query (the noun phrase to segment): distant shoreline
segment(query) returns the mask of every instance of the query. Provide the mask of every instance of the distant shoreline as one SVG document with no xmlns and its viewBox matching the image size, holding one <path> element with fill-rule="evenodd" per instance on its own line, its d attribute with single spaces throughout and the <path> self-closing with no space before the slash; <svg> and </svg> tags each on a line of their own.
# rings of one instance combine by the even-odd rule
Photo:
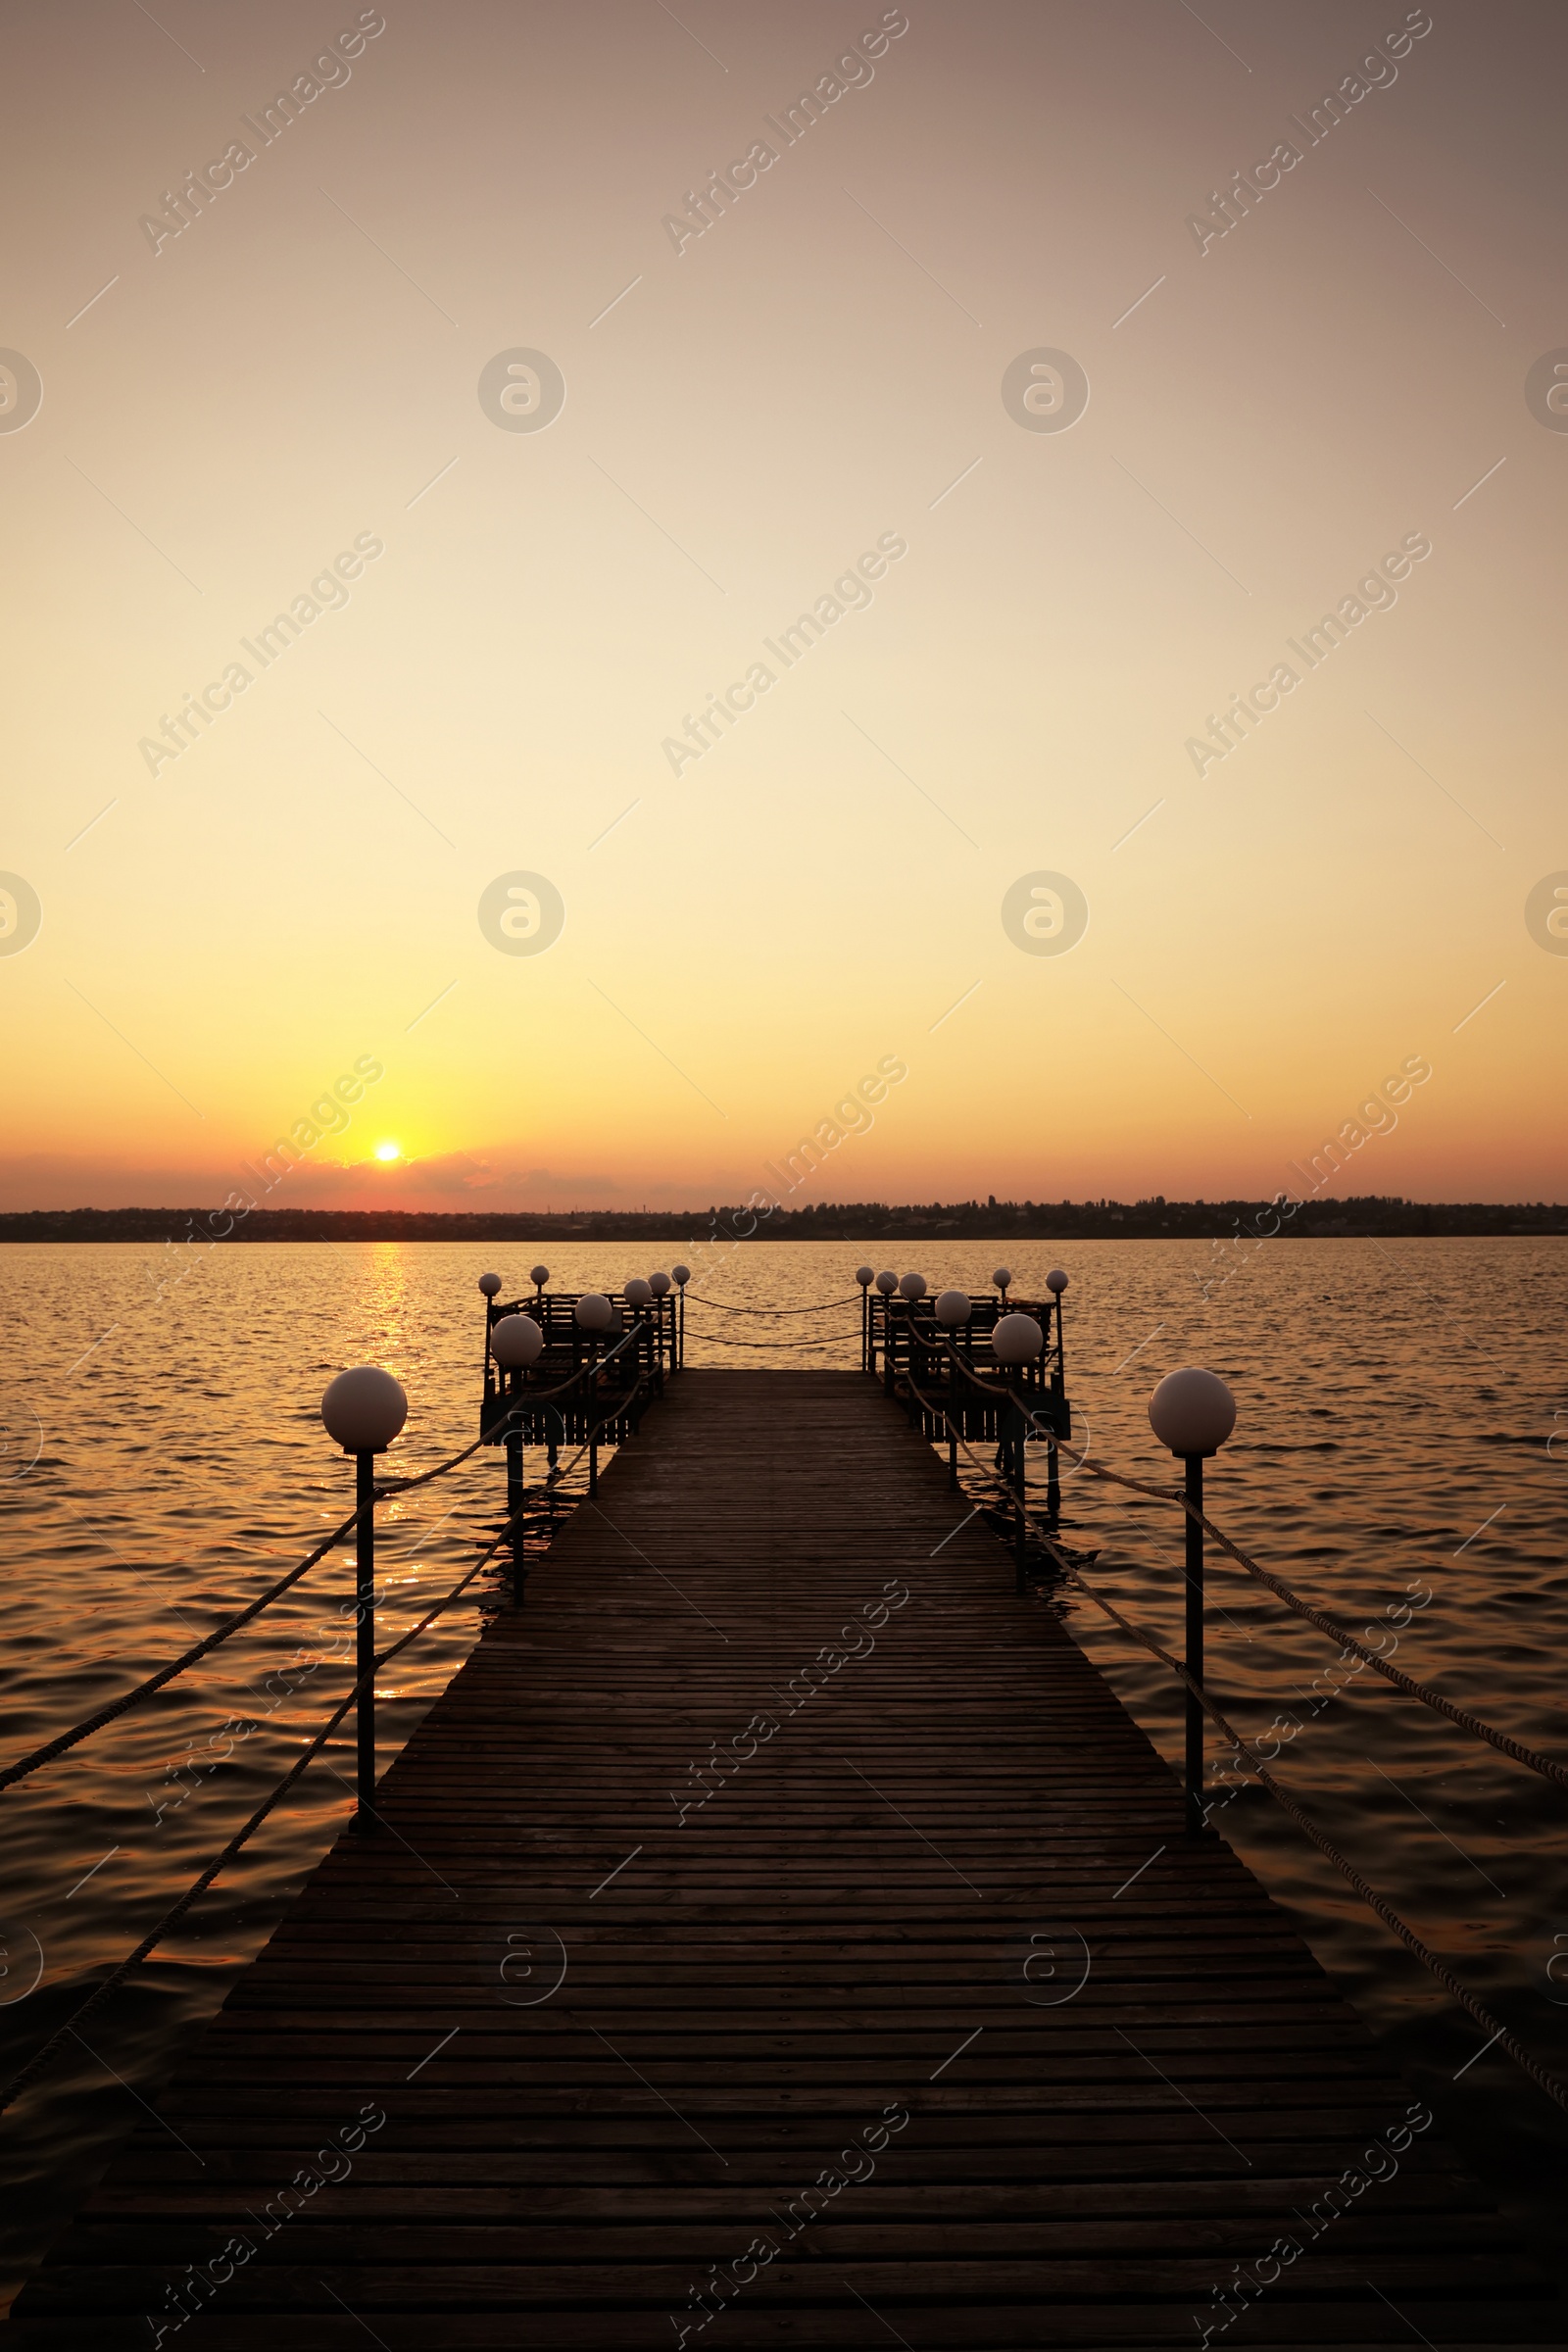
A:
<svg viewBox="0 0 1568 2352">
<path fill-rule="evenodd" d="M 856 1242 L 1061 1242 L 1084 1239 L 1360 1238 L 1568 1235 L 1568 1206 L 1555 1203 L 1424 1203 L 1383 1197 L 1304 1202 L 1283 1223 L 1264 1200 L 1004 1203 L 896 1206 L 861 1203 L 776 1210 L 764 1219 L 742 1205 L 700 1210 L 456 1212 L 258 1208 L 220 1228 L 221 1211 L 197 1208 L 72 1209 L 0 1213 L 0 1243 L 182 1243 L 192 1239 L 245 1242 L 636 1242 L 697 1245 L 711 1240 Z"/>
</svg>

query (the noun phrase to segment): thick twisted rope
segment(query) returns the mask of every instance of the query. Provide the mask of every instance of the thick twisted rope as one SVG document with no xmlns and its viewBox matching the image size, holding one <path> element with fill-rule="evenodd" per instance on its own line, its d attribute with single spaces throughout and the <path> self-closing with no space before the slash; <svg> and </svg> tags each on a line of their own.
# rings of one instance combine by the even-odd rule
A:
<svg viewBox="0 0 1568 2352">
<path fill-rule="evenodd" d="M 220 1872 L 237 1854 L 318 1754 L 348 1710 L 391 1659 L 460 1596 L 510 1531 L 511 1521 L 456 1587 L 415 1629 L 386 1650 L 351 1689 L 283 1779 L 131 1953 L 120 1962 L 0 2092 L 1 2113 L 42 2073 L 66 2039 L 104 2002 L 110 1992 L 165 1939 Z"/>
<path fill-rule="evenodd" d="M 525 1391 L 514 1398 L 504 1415 L 476 1440 L 446 1461 L 425 1472 L 404 1479 L 377 1482 L 377 1496 L 406 1493 L 447 1474 L 472 1456 L 482 1446 L 493 1442 L 499 1428 L 578 1386 L 595 1373 L 609 1365 L 637 1335 L 640 1326 L 635 1323 L 610 1350 L 594 1364 L 585 1364 L 553 1390 Z"/>
<path fill-rule="evenodd" d="M 594 1425 L 566 1463 L 553 1465 L 547 1473 L 546 1488 L 557 1485 L 572 1471 L 598 1436 L 600 1431 L 624 1414 L 647 1386 L 646 1380 L 640 1380 L 633 1389 Z"/>
<path fill-rule="evenodd" d="M 1175 1502 L 1240 1566 L 1301 1618 L 1370 1665 L 1392 1685 L 1520 1764 L 1561 1787 L 1568 1787 L 1568 1768 L 1494 1726 L 1396 1668 L 1321 1610 L 1303 1600 L 1284 1581 L 1254 1561 L 1179 1490 L 1134 1480 L 1091 1460 L 1089 1456 L 1050 1431 L 1024 1406 L 1025 1415 L 1037 1435 L 1053 1439 L 1062 1455 L 1097 1479 L 1162 1500 Z M 950 1355 L 978 1387 L 982 1386 L 947 1342 Z"/>
<path fill-rule="evenodd" d="M 44 2072 L 67 2038 L 100 2007 L 111 1992 L 162 1942 L 229 1862 L 233 1860 L 318 1753 L 338 1724 L 385 1666 L 458 1601 L 524 1514 L 525 1505 L 508 1519 L 460 1582 L 413 1628 L 377 1657 L 365 1675 L 359 1678 L 286 1775 L 131 1953 L 121 1961 L 0 2091 L 1 2114 Z M 595 1426 L 596 1430 L 618 1416 L 619 1407 Z M 647 1384 L 640 1382 L 633 1396 Z"/>
<path fill-rule="evenodd" d="M 144 1700 L 226 1640 L 295 1584 L 356 1525 L 368 1503 L 349 1516 L 303 1561 L 185 1653 L 140 1685 L 80 1723 L 0 1771 L 0 1789 L 22 1780 Z"/>
<path fill-rule="evenodd" d="M 816 1348 L 830 1345 L 851 1346 L 858 1340 L 858 1333 L 848 1329 L 823 1335 L 793 1338 L 780 1337 L 766 1341 L 747 1342 L 716 1332 L 699 1330 L 693 1335 L 705 1345 L 755 1351 L 760 1349 Z"/>
<path fill-rule="evenodd" d="M 859 1294 L 840 1299 L 793 1309 L 763 1309 L 729 1304 L 688 1291 L 687 1298 L 689 1305 L 700 1305 L 727 1313 L 751 1316 L 779 1317 L 791 1317 L 820 1313 L 859 1304 Z"/>
<path fill-rule="evenodd" d="M 297 1566 L 183 1654 L 121 1697 L 0 1771 L 0 1790 L 23 1780 L 145 1700 L 221 1644 L 291 1588 L 316 1566 L 378 1500 L 428 1483 L 462 1464 L 494 1436 L 494 1427 L 488 1439 L 483 1437 L 434 1469 L 408 1479 L 377 1481 L 373 1502 L 358 1507 Z M 513 1403 L 503 1420 L 512 1420 L 578 1385 L 595 1367 L 586 1367 L 553 1390 L 525 1394 Z M 635 1335 L 635 1325 L 599 1363 L 609 1364 Z"/>
<path fill-rule="evenodd" d="M 1268 1770 L 1261 1756 L 1231 1725 L 1184 1664 L 1094 1589 L 1052 1536 L 995 1473 L 982 1464 L 941 1402 L 926 1397 L 910 1375 L 911 1391 L 926 1409 L 940 1416 L 982 1478 L 1000 1490 L 1019 1509 L 1069 1583 L 1175 1675 L 1230 1743 L 1235 1752 L 1248 1758 L 1263 1787 L 1371 1908 L 1454 1998 L 1548 2097 L 1568 2112 L 1568 2086 L 1478 1999 L 1353 1867 Z"/>
<path fill-rule="evenodd" d="M 1358 1641 L 1323 1612 L 1299 1598 L 1284 1582 L 1250 1558 L 1195 1505 L 1188 1505 L 1189 1512 L 1227 1554 L 1298 1615 L 1373 1666 L 1387 1681 L 1514 1760 L 1562 1787 L 1568 1787 L 1568 1769 L 1425 1687 Z"/>
</svg>

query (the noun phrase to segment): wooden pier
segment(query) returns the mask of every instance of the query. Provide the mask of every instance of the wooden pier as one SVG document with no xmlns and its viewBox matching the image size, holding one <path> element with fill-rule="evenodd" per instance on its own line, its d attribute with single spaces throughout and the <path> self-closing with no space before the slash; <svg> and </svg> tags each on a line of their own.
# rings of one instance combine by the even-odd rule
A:
<svg viewBox="0 0 1568 2352">
<path fill-rule="evenodd" d="M 1563 2310 L 1271 1900 L 1222 1841 L 1184 1838 L 1182 1789 L 1054 1614 L 1015 1587 L 1011 1558 L 880 1388 L 857 1374 L 682 1372 L 529 1577 L 525 1607 L 495 1622 L 381 1783 L 382 1834 L 342 1837 L 18 2304 L 16 2345 L 272 2352 L 691 2347 L 1018 2347 L 1562 2344 Z"/>
</svg>

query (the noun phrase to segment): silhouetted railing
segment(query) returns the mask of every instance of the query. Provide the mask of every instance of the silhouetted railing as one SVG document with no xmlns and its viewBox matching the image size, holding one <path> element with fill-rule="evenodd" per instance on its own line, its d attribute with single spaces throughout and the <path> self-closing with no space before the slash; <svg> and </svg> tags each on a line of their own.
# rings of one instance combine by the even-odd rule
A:
<svg viewBox="0 0 1568 2352">
<path fill-rule="evenodd" d="M 338 1377 L 323 1399 L 323 1420 L 356 1460 L 357 1507 L 300 1562 L 200 1642 L 139 1684 L 0 1770 L 0 1791 L 29 1777 L 157 1694 L 263 1614 L 322 1561 L 352 1530 L 356 1541 L 356 1680 L 280 1782 L 154 1927 L 0 2090 L 0 2112 L 21 2096 L 109 1993 L 151 1954 L 258 1830 L 354 1709 L 359 1766 L 354 1829 L 365 1835 L 376 1832 L 374 1690 L 381 1670 L 459 1601 L 503 1546 L 511 1555 L 510 1600 L 520 1606 L 527 1577 L 522 1536 L 527 1494 L 520 1476 L 523 1434 L 548 1447 L 546 1490 L 552 1497 L 586 1451 L 594 1490 L 599 1446 L 630 1436 L 679 1356 L 680 1321 L 673 1304 L 609 1301 L 608 1321 L 589 1331 L 573 1321 L 581 1299 L 545 1295 L 524 1303 L 529 1321 L 540 1311 L 541 1343 L 529 1368 L 506 1370 L 492 1356 L 491 1336 L 506 1310 L 494 1310 L 486 1277 L 485 1391 L 479 1438 L 431 1469 L 406 1477 L 376 1476 L 375 1462 L 402 1428 L 408 1402 L 396 1381 L 369 1366 Z M 486 1445 L 508 1446 L 508 1516 L 461 1580 L 407 1633 L 378 1655 L 375 1649 L 374 1513 L 381 1503 L 453 1473 Z M 334 1404 L 333 1391 L 368 1382 L 358 1395 Z M 577 1451 L 563 1467 L 558 1451 L 575 1439 Z M 578 1345 L 564 1335 L 568 1326 L 582 1331 Z"/>
<path fill-rule="evenodd" d="M 950 1436 L 950 1474 L 956 1481 L 956 1453 L 960 1446 L 982 1486 L 990 1486 L 1014 1524 L 1018 1589 L 1025 1586 L 1025 1544 L 1029 1532 L 1064 1581 L 1171 1672 L 1187 1693 L 1186 1811 L 1189 1835 L 1211 1837 L 1203 1794 L 1203 1750 L 1192 1728 L 1205 1719 L 1218 1728 L 1238 1765 L 1242 1762 L 1353 1889 L 1473 2019 L 1558 2106 L 1568 2111 L 1568 2086 L 1479 1999 L 1362 1876 L 1276 1778 L 1256 1744 L 1236 1731 L 1207 1690 L 1202 1668 L 1203 1537 L 1211 1537 L 1230 1559 L 1293 1610 L 1444 1718 L 1558 1786 L 1568 1786 L 1568 1767 L 1500 1731 L 1391 1664 L 1248 1555 L 1203 1512 L 1201 1479 L 1191 1474 L 1201 1456 L 1186 1455 L 1184 1488 L 1165 1488 L 1115 1472 L 1068 1445 L 1054 1416 L 1039 1417 L 1022 1383 L 1012 1390 L 1015 1418 L 994 1467 L 980 1461 L 948 1399 L 954 1391 L 984 1388 L 990 1397 L 1010 1379 L 1010 1367 L 987 1377 L 932 1321 L 918 1334 L 894 1392 L 927 1437 L 939 1421 Z M 1180 1660 L 1101 1593 L 1083 1573 L 1083 1563 L 1060 1542 L 1057 1510 L 1049 1503 L 1043 1518 L 1029 1507 L 1020 1459 L 1030 1434 L 1091 1476 L 1182 1509 L 1188 1530 L 1186 1560 L 1188 1656 Z M 945 1352 L 949 1378 L 943 1394 L 923 1391 L 912 1365 L 925 1350 Z"/>
</svg>

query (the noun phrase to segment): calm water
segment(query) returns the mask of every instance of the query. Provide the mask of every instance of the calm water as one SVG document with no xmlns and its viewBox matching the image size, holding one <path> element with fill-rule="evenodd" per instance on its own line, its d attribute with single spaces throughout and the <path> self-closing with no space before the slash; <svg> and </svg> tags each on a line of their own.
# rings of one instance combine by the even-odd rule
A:
<svg viewBox="0 0 1568 2352">
<path fill-rule="evenodd" d="M 1567 1405 L 1561 1359 L 1568 1242 L 1281 1241 L 1236 1255 L 1186 1243 L 929 1246 L 914 1261 L 931 1282 L 979 1289 L 1004 1253 L 1027 1296 L 1058 1257 L 1068 1265 L 1068 1379 L 1080 1435 L 1111 1466 L 1168 1480 L 1146 1422 L 1149 1390 L 1175 1363 L 1206 1362 L 1237 1391 L 1239 1430 L 1210 1475 L 1210 1512 L 1272 1567 L 1357 1629 L 1412 1601 L 1398 1661 L 1532 1743 L 1568 1756 Z M 5 1519 L 3 1757 L 32 1746 L 174 1654 L 290 1564 L 351 1506 L 351 1477 L 317 1419 L 321 1387 L 345 1363 L 383 1362 L 412 1396 L 402 1463 L 427 1467 L 472 1436 L 482 1334 L 474 1277 L 491 1261 L 519 1293 L 534 1246 L 229 1246 L 182 1272 L 143 1248 L 9 1248 L 0 1257 L 7 1305 L 0 1494 Z M 1367 1675 L 1322 1682 L 1335 1648 L 1229 1567 L 1211 1567 L 1210 1675 L 1239 1729 L 1285 1740 L 1280 1774 L 1347 1852 L 1492 2006 L 1559 2069 L 1568 2069 L 1568 1852 L 1564 1796 Z M 4 1797 L 0 2050 L 7 2074 L 79 2000 L 84 1980 L 126 1952 L 282 1774 L 348 1676 L 320 1663 L 290 1692 L 281 1673 L 338 1646 L 352 1565 L 340 1552 L 201 1669 Z M 172 1940 L 0 2125 L 7 2190 L 3 2276 L 9 2291 L 153 2090 L 175 2043 L 218 2002 L 340 1825 L 349 1803 L 347 1743 L 328 1752 Z M 1540 2236 L 1568 2178 L 1568 2123 L 1471 2027 L 1261 1791 L 1246 1790 L 1216 1816 L 1480 2168 Z M 774 1244 L 684 1253 L 699 1271 L 687 1326 L 691 1363 L 855 1365 L 858 1306 L 775 1324 L 723 1314 L 703 1300 L 776 1307 L 845 1297 L 862 1247 Z M 490 1452 L 380 1516 L 394 1598 L 382 1629 L 400 1630 L 457 1578 L 500 1514 L 501 1466 Z M 1078 1477 L 1064 1487 L 1064 1533 L 1101 1555 L 1095 1574 L 1110 1596 L 1179 1650 L 1178 1516 Z M 389 1756 L 467 1651 L 487 1604 L 484 1586 L 400 1658 L 379 1714 Z M 1081 1602 L 1066 1620 L 1168 1756 L 1178 1756 L 1178 1714 L 1162 1671 Z M 611 1287 L 683 1252 L 595 1245 L 546 1250 L 563 1288 Z"/>
</svg>

